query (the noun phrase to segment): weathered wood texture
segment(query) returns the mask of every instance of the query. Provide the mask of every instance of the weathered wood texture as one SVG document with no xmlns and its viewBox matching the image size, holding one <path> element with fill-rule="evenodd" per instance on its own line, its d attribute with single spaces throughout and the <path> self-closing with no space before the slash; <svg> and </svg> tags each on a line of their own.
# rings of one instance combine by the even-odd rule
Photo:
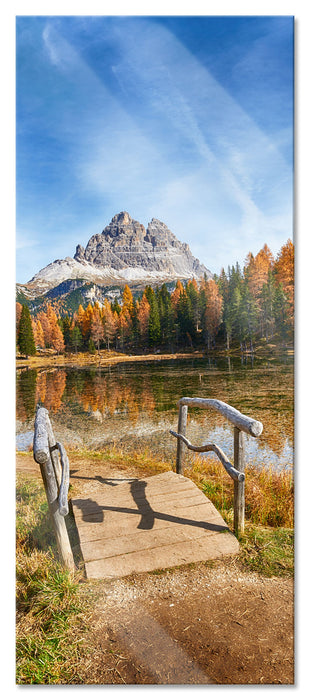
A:
<svg viewBox="0 0 310 700">
<path fill-rule="evenodd" d="M 245 506 L 245 481 L 234 481 L 234 531 L 236 535 L 244 532 Z M 235 427 L 234 430 L 234 463 L 236 468 L 239 472 L 244 474 L 245 470 L 245 456 L 244 433 Z"/>
<path fill-rule="evenodd" d="M 244 481 L 245 477 L 244 473 L 241 473 L 236 469 L 233 466 L 229 461 L 228 458 L 223 451 L 214 443 L 205 444 L 201 446 L 195 446 L 191 444 L 189 440 L 182 435 L 170 430 L 170 433 L 175 437 L 183 441 L 184 443 L 190 450 L 201 453 L 204 453 L 212 451 L 217 455 L 224 467 L 227 472 L 233 480 L 238 481 Z"/>
<path fill-rule="evenodd" d="M 218 456 L 225 469 L 234 481 L 234 530 L 236 535 L 244 532 L 245 504 L 245 473 L 244 438 L 245 432 L 253 437 L 257 437 L 263 432 L 263 427 L 262 423 L 242 414 L 237 410 L 224 402 L 214 399 L 182 397 L 178 402 L 179 409 L 178 426 L 178 432 L 170 431 L 173 436 L 177 438 L 177 446 L 176 473 L 184 474 L 184 447 L 186 446 L 191 450 L 202 453 L 212 451 Z M 234 426 L 234 466 L 230 463 L 227 457 L 220 447 L 213 443 L 197 446 L 192 445 L 186 437 L 187 412 L 188 407 L 203 408 L 210 408 L 219 412 Z"/>
<path fill-rule="evenodd" d="M 187 478 L 172 471 L 144 479 L 124 480 L 122 484 L 115 485 L 98 483 L 98 491 L 91 494 L 91 498 L 72 499 L 73 511 L 79 535 L 81 549 L 88 578 L 111 578 L 160 569 L 192 562 L 203 561 L 237 553 L 239 548 L 238 542 L 208 498 Z"/>
<path fill-rule="evenodd" d="M 227 418 L 234 426 L 254 437 L 258 437 L 262 433 L 263 429 L 262 423 L 242 414 L 238 410 L 223 402 L 215 399 L 197 398 L 191 398 L 183 397 L 178 402 L 179 406 L 188 406 L 200 408 L 210 408 L 217 411 Z M 182 432 L 179 428 L 177 432 Z"/>
<path fill-rule="evenodd" d="M 51 518 L 55 534 L 58 549 L 63 566 L 71 570 L 75 569 L 74 561 L 70 542 L 64 518 L 68 511 L 65 500 L 68 490 L 69 464 L 65 465 L 63 476 L 60 476 L 61 470 L 59 464 L 58 455 L 56 459 L 55 440 L 49 419 L 47 410 L 43 407 L 38 406 L 36 413 L 33 446 L 33 452 L 35 461 L 40 464 L 40 468 L 45 490 Z M 59 485 L 63 482 L 60 506 L 59 502 Z"/>
<path fill-rule="evenodd" d="M 179 409 L 178 424 L 178 434 L 185 436 L 186 432 L 187 418 L 188 409 L 187 405 L 180 405 Z M 181 438 L 178 438 L 177 444 L 176 473 L 183 474 L 184 470 L 183 458 L 184 456 L 185 447 L 184 443 Z"/>
</svg>

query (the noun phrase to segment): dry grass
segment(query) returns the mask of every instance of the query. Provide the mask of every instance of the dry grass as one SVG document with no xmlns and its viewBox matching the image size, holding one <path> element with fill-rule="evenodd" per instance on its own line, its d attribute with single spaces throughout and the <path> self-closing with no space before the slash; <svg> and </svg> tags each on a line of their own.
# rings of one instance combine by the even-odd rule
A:
<svg viewBox="0 0 310 700">
<path fill-rule="evenodd" d="M 263 467 L 261 469 L 247 465 L 245 483 L 245 517 L 252 523 L 267 526 L 293 528 L 294 524 L 294 489 L 293 474 L 291 470 L 277 472 L 269 468 Z M 234 489 L 232 480 L 215 458 L 202 459 L 195 455 L 189 458 L 184 472 L 187 477 L 191 478 L 206 494 L 229 523 L 232 522 Z"/>
</svg>

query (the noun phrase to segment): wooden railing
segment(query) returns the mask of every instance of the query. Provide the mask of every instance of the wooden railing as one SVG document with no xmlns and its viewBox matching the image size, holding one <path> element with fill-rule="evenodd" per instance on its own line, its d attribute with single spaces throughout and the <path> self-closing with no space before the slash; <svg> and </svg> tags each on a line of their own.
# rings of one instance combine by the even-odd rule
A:
<svg viewBox="0 0 310 700">
<path fill-rule="evenodd" d="M 72 571 L 75 569 L 74 561 L 70 542 L 65 521 L 65 517 L 68 513 L 69 465 L 68 458 L 64 448 L 58 441 L 56 443 L 47 409 L 41 406 L 37 406 L 34 429 L 33 452 L 35 461 L 39 464 L 47 498 L 50 513 L 56 537 L 57 545 L 60 556 L 63 566 Z"/>
<path fill-rule="evenodd" d="M 244 532 L 245 496 L 245 460 L 244 433 L 247 433 L 253 437 L 259 437 L 263 431 L 263 427 L 262 423 L 244 415 L 234 408 L 223 402 L 215 399 L 193 398 L 182 397 L 178 403 L 179 409 L 178 428 L 178 432 L 170 431 L 173 436 L 177 438 L 176 472 L 182 474 L 184 470 L 184 455 L 185 447 L 196 452 L 202 453 L 212 451 L 217 455 L 225 469 L 234 481 L 234 531 L 236 535 Z M 193 446 L 186 437 L 186 431 L 188 407 L 205 408 L 210 408 L 217 411 L 223 415 L 231 422 L 234 427 L 234 464 L 232 465 L 223 451 L 215 443 L 211 443 L 200 446 Z"/>
</svg>

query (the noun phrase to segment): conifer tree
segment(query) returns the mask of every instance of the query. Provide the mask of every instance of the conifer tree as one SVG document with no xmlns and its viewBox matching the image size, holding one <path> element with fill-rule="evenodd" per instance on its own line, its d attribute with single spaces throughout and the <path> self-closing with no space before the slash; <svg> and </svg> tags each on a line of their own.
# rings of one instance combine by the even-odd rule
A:
<svg viewBox="0 0 310 700">
<path fill-rule="evenodd" d="M 78 349 L 80 346 L 81 348 L 82 342 L 83 340 L 81 331 L 78 325 L 73 325 L 70 332 L 70 342 L 73 346 L 75 350 L 76 353 Z"/>
<path fill-rule="evenodd" d="M 160 342 L 161 333 L 159 311 L 157 299 L 154 291 L 151 287 L 147 287 L 145 291 L 146 296 L 148 300 L 150 307 L 149 319 L 148 332 L 149 345 L 152 347 Z"/>
<path fill-rule="evenodd" d="M 27 357 L 30 355 L 32 356 L 36 354 L 35 344 L 31 318 L 28 306 L 26 305 L 22 305 L 22 308 L 19 326 L 18 339 L 18 344 L 20 352 Z"/>
</svg>

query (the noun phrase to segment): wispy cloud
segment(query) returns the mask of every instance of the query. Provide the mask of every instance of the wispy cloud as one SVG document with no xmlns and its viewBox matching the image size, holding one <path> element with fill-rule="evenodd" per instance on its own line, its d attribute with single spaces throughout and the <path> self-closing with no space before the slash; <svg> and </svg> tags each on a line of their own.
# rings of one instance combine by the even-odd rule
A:
<svg viewBox="0 0 310 700">
<path fill-rule="evenodd" d="M 95 18 L 43 18 L 41 38 L 44 60 L 35 67 L 43 88 L 36 94 L 32 74 L 27 87 L 27 108 L 24 128 L 25 140 L 33 104 L 41 130 L 38 137 L 34 128 L 29 152 L 34 154 L 35 170 L 27 163 L 31 177 L 26 177 L 24 187 L 33 188 L 33 240 L 43 234 L 39 227 L 49 212 L 46 233 L 55 230 L 54 240 L 63 248 L 65 240 L 73 240 L 76 229 L 87 231 L 87 216 L 90 224 L 98 220 L 96 231 L 108 223 L 108 217 L 125 208 L 145 225 L 152 216 L 160 218 L 182 239 L 189 242 L 194 252 L 211 268 L 218 270 L 220 258 L 225 266 L 231 257 L 251 248 L 254 238 L 258 245 L 291 235 L 292 213 L 292 172 L 284 157 L 291 134 L 290 128 L 284 127 L 264 132 L 236 98 L 215 78 L 206 62 L 199 59 L 164 25 L 146 17 L 99 17 Z M 267 35 L 253 46 L 248 65 L 254 68 L 264 55 L 268 55 L 269 40 Z M 31 209 L 31 194 L 28 193 L 27 217 Z M 240 60 L 240 70 L 245 73 L 247 65 Z"/>
</svg>

